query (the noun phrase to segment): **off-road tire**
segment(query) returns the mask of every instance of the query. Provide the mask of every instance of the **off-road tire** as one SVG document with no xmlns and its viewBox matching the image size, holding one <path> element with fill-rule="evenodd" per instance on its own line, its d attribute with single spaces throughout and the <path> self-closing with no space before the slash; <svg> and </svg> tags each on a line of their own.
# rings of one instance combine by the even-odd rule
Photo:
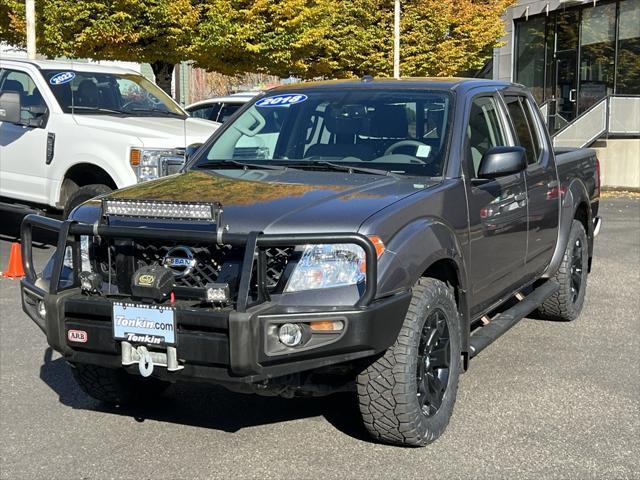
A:
<svg viewBox="0 0 640 480">
<path fill-rule="evenodd" d="M 80 388 L 88 395 L 95 399 L 109 404 L 126 405 L 139 403 L 159 397 L 170 384 L 154 378 L 147 378 L 139 377 L 129 374 L 122 369 L 114 369 L 88 364 L 76 364 L 71 366 L 73 376 Z"/>
<path fill-rule="evenodd" d="M 79 205 L 95 197 L 109 193 L 113 190 L 106 185 L 100 184 L 91 184 L 80 187 L 74 191 L 68 198 L 64 207 L 63 217 L 67 219 L 72 210 Z"/>
<path fill-rule="evenodd" d="M 383 442 L 405 446 L 424 446 L 436 440 L 443 432 L 448 424 L 455 402 L 460 372 L 460 322 L 452 289 L 439 280 L 422 277 L 413 288 L 413 296 L 401 330 L 396 341 L 383 355 L 357 376 L 357 391 L 360 410 L 365 427 L 374 438 Z M 448 331 L 449 340 L 448 363 L 448 376 L 440 407 L 432 414 L 425 413 L 420 403 L 418 392 L 420 370 L 418 366 L 419 350 L 422 346 L 421 340 L 426 323 L 436 314 L 439 319 L 443 313 Z"/>
<path fill-rule="evenodd" d="M 560 267 L 553 278 L 560 284 L 560 289 L 538 307 L 538 316 L 544 319 L 560 321 L 573 321 L 580 315 L 584 302 L 587 287 L 588 267 L 588 239 L 581 221 L 573 220 L 569 238 Z M 577 296 L 572 289 L 579 278 L 580 282 Z M 574 271 L 579 264 L 580 272 Z"/>
</svg>

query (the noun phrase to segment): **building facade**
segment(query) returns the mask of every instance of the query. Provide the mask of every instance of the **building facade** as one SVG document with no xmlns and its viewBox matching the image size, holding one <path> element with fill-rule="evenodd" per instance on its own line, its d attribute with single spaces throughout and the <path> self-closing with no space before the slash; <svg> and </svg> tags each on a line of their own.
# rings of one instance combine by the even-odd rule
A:
<svg viewBox="0 0 640 480">
<path fill-rule="evenodd" d="M 503 46 L 494 50 L 492 78 L 520 83 L 529 87 L 545 115 L 556 146 L 590 146 L 598 151 L 603 173 L 603 186 L 640 189 L 640 0 L 518 0 L 504 15 L 506 33 Z"/>
<path fill-rule="evenodd" d="M 504 46 L 494 52 L 494 78 L 518 82 L 530 87 L 539 105 L 554 99 L 558 121 L 549 126 L 554 130 L 561 128 L 607 95 L 615 94 L 628 95 L 640 95 L 640 0 L 520 0 L 508 10 L 505 17 L 507 32 Z"/>
</svg>

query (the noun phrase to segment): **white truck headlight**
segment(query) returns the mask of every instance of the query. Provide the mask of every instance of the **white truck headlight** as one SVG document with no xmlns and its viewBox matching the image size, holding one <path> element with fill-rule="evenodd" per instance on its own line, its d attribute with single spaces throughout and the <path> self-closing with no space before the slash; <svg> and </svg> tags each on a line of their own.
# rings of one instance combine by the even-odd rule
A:
<svg viewBox="0 0 640 480">
<path fill-rule="evenodd" d="M 315 244 L 305 246 L 304 251 L 287 284 L 285 290 L 287 292 L 351 285 L 364 281 L 365 277 L 365 251 L 360 247 L 353 244 Z"/>
<path fill-rule="evenodd" d="M 130 151 L 130 164 L 137 176 L 138 182 L 141 182 L 154 179 L 168 174 L 177 173 L 184 163 L 184 151 L 177 149 L 146 149 L 132 148 Z"/>
</svg>

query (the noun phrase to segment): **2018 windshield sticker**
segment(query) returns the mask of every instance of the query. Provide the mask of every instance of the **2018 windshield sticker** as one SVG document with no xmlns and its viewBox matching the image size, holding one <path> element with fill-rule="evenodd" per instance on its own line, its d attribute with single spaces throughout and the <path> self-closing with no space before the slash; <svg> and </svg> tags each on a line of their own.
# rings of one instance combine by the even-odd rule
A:
<svg viewBox="0 0 640 480">
<path fill-rule="evenodd" d="M 61 85 L 69 82 L 73 80 L 76 76 L 74 72 L 70 71 L 61 72 L 53 76 L 48 82 L 52 85 Z"/>
<path fill-rule="evenodd" d="M 293 95 L 289 94 L 283 94 L 270 97 L 264 98 L 255 103 L 256 107 L 280 107 L 293 105 L 299 103 L 306 101 L 308 97 L 303 94 L 297 94 Z"/>
</svg>

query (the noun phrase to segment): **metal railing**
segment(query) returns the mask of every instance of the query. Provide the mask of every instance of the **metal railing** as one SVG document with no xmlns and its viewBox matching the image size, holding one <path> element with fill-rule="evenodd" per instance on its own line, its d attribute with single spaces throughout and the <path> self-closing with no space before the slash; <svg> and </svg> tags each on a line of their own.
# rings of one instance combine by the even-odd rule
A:
<svg viewBox="0 0 640 480">
<path fill-rule="evenodd" d="M 630 96 L 612 95 L 609 99 L 609 118 L 608 133 L 614 135 L 636 135 L 640 134 L 640 96 Z"/>
<path fill-rule="evenodd" d="M 635 136 L 640 135 L 640 96 L 608 95 L 592 106 L 562 128 L 553 134 L 553 141 L 554 147 L 570 147 L 579 148 L 586 147 L 604 136 L 614 135 Z M 540 107 L 547 106 L 547 113 L 545 118 L 549 118 L 548 105 L 544 104 Z"/>
<path fill-rule="evenodd" d="M 553 139 L 554 147 L 575 147 L 580 148 L 588 145 L 605 134 L 607 130 L 608 108 L 608 98 L 605 97 L 573 120 L 564 127 L 554 134 Z"/>
</svg>

